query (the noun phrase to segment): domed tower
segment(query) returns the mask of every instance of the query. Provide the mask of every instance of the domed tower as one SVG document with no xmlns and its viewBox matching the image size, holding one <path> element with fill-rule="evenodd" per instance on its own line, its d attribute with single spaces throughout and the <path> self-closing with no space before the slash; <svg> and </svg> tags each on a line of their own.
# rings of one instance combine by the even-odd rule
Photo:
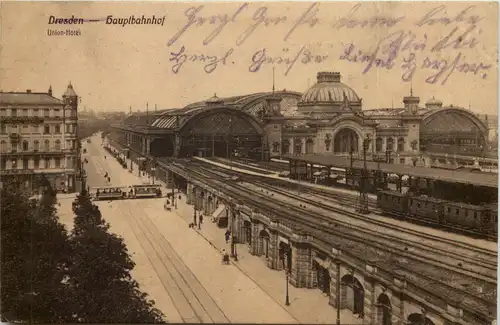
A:
<svg viewBox="0 0 500 325">
<path fill-rule="evenodd" d="M 432 97 L 433 98 L 429 100 L 425 103 L 425 107 L 428 109 L 438 109 L 442 108 L 443 104 L 443 102 Z"/>
<path fill-rule="evenodd" d="M 317 75 L 317 83 L 308 89 L 302 96 L 298 104 L 298 111 L 303 114 L 324 116 L 325 115 L 344 113 L 360 112 L 362 108 L 362 101 L 358 96 L 354 90 L 347 85 L 341 82 L 341 74 L 338 72 L 319 72 Z"/>
<path fill-rule="evenodd" d="M 410 92 L 410 96 L 406 96 L 403 98 L 403 102 L 405 107 L 406 114 L 415 115 L 417 114 L 419 109 L 420 97 L 414 96 L 413 97 L 413 92 L 411 88 Z"/>
<path fill-rule="evenodd" d="M 219 107 L 224 106 L 224 100 L 216 96 L 218 95 L 214 94 L 214 96 L 210 98 L 206 101 L 205 100 L 206 107 L 211 108 L 215 107 Z"/>
<path fill-rule="evenodd" d="M 72 86 L 71 82 L 70 82 L 67 87 L 66 91 L 63 95 L 63 101 L 65 106 L 70 106 L 70 108 L 74 110 L 75 114 L 77 112 L 78 104 L 78 97 Z"/>
</svg>

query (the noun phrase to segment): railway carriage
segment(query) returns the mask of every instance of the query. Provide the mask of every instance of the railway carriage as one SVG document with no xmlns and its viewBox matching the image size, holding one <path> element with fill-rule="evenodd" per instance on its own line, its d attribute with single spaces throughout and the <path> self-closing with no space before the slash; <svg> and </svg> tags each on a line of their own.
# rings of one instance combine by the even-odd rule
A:
<svg viewBox="0 0 500 325">
<path fill-rule="evenodd" d="M 428 220 L 437 223 L 441 223 L 443 216 L 443 205 L 444 201 L 442 200 L 424 195 L 419 196 L 408 196 L 408 216 L 423 220 Z"/>
<path fill-rule="evenodd" d="M 402 218 L 406 215 L 407 209 L 407 203 L 408 199 L 406 195 L 396 191 L 377 191 L 377 199 L 378 207 L 388 214 L 396 216 Z"/>
<path fill-rule="evenodd" d="M 397 191 L 392 191 L 382 190 L 377 192 L 377 205 L 386 214 L 400 218 L 410 218 L 416 221 L 430 222 L 437 225 L 454 229 L 461 232 L 468 232 L 469 234 L 493 237 L 498 233 L 497 229 L 498 223 L 498 205 L 473 205 L 447 201 L 424 195 L 415 195 L 411 193 L 403 194 Z"/>
<path fill-rule="evenodd" d="M 150 198 L 161 197 L 162 195 L 161 189 L 161 185 L 133 185 L 131 188 L 131 197 L 134 198 Z"/>
<path fill-rule="evenodd" d="M 95 196 L 95 200 L 114 200 L 121 199 L 125 198 L 126 194 L 121 187 L 120 187 L 106 186 L 108 187 L 104 187 L 94 188 L 96 189 Z"/>
<path fill-rule="evenodd" d="M 444 222 L 460 227 L 471 229 L 478 231 L 482 231 L 484 219 L 486 215 L 486 210 L 484 206 L 479 206 L 461 203 L 451 202 L 447 202 L 444 207 Z"/>
<path fill-rule="evenodd" d="M 494 204 L 490 205 L 485 206 L 483 221 L 482 226 L 482 231 L 488 234 L 497 236 L 498 230 L 498 205 Z"/>
</svg>

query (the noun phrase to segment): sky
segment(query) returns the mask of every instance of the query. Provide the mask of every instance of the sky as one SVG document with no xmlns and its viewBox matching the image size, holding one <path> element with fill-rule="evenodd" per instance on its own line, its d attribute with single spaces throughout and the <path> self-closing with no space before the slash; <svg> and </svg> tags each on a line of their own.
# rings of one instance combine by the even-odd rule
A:
<svg viewBox="0 0 500 325">
<path fill-rule="evenodd" d="M 363 100 L 363 109 L 401 107 L 403 97 L 413 89 L 413 95 L 420 96 L 422 104 L 432 97 L 442 100 L 444 104 L 471 108 L 475 113 L 498 114 L 498 8 L 496 3 L 439 3 L 425 2 L 357 3 L 352 2 L 322 3 L 245 3 L 89 2 L 3 2 L 0 7 L 0 91 L 46 91 L 51 84 L 55 96 L 60 97 L 70 81 L 81 98 L 81 106 L 96 111 L 139 109 L 144 111 L 148 102 L 150 109 L 178 108 L 216 95 L 222 97 L 272 90 L 274 66 L 276 88 L 303 92 L 316 82 L 316 73 L 320 71 L 340 72 L 344 83 L 352 87 Z M 105 23 L 106 16 L 115 18 L 165 16 L 164 25 L 114 25 Z M 101 22 L 76 25 L 48 24 L 50 16 L 67 19 L 73 16 L 86 19 L 105 19 Z M 48 36 L 49 30 L 65 31 L 67 28 L 80 34 L 75 36 Z M 174 36 L 188 21 L 188 15 L 199 19 L 175 40 Z M 213 71 L 202 60 L 216 55 L 220 60 Z M 175 65 L 182 47 L 187 59 L 177 71 Z M 210 40 L 209 35 L 218 28 L 221 32 Z M 299 56 L 291 68 L 289 63 Z"/>
</svg>

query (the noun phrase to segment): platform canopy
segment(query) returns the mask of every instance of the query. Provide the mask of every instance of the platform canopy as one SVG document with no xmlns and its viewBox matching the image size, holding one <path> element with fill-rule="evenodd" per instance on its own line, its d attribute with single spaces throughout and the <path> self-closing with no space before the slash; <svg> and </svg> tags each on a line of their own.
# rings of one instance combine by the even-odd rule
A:
<svg viewBox="0 0 500 325">
<path fill-rule="evenodd" d="M 367 161 L 367 170 L 380 170 L 389 174 L 393 174 L 404 175 L 426 179 L 440 180 L 445 182 L 469 184 L 477 186 L 481 186 L 493 188 L 498 188 L 498 174 L 466 171 L 441 169 L 437 168 L 419 167 L 397 164 L 382 163 L 382 162 Z M 350 168 L 350 158 L 332 155 L 323 155 L 307 154 L 299 156 L 286 156 L 283 158 L 292 161 L 298 161 L 320 165 L 342 168 Z M 352 167 L 358 169 L 362 169 L 364 163 L 360 160 L 354 160 Z"/>
</svg>

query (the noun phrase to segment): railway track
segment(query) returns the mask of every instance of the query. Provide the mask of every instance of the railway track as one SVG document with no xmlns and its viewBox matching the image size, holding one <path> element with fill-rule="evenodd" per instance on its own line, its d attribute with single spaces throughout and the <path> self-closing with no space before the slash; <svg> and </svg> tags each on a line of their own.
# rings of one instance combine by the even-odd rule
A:
<svg viewBox="0 0 500 325">
<path fill-rule="evenodd" d="M 392 218 L 399 220 L 403 219 L 406 221 L 413 223 L 453 232 L 459 234 L 461 234 L 475 238 L 488 240 L 493 242 L 497 242 L 497 236 L 481 233 L 475 230 L 463 227 L 460 227 L 452 225 L 445 225 L 429 220 L 424 220 L 414 217 L 388 215 Z M 344 203 L 347 202 L 353 206 L 358 204 L 357 198 L 354 193 L 352 194 L 347 194 L 335 193 L 311 187 L 305 187 L 301 190 L 305 193 L 313 195 L 319 199 L 333 200 Z M 370 212 L 382 216 L 388 216 L 387 214 L 378 207 L 376 200 L 370 199 L 369 197 L 368 205 Z M 280 180 L 273 181 L 268 179 L 267 183 L 272 184 L 278 187 L 285 188 L 292 190 L 295 190 L 296 186 L 291 183 Z"/>
<path fill-rule="evenodd" d="M 483 239 L 494 242 L 498 240 L 497 236 L 489 234 L 485 234 L 469 228 L 437 223 L 431 220 L 426 220 L 414 217 L 388 215 L 378 208 L 377 202 L 374 200 L 369 198 L 368 205 L 370 211 L 374 214 L 399 220 L 403 219 L 408 222 L 455 233 L 479 239 Z M 354 194 L 346 194 L 336 193 L 306 186 L 302 186 L 301 190 L 303 193 L 315 195 L 317 197 L 340 202 L 343 204 L 348 203 L 348 205 L 355 206 L 357 205 L 357 199 Z M 300 185 L 291 183 L 284 180 L 267 178 L 266 181 L 268 184 L 272 184 L 276 186 L 293 190 L 298 189 Z M 231 171 L 237 175 L 243 176 L 247 174 L 235 171 Z M 211 165 L 213 168 L 226 169 L 218 166 Z M 240 166 L 236 166 L 234 167 L 244 168 Z M 253 169 L 249 171 L 255 172 Z"/>
<path fill-rule="evenodd" d="M 221 177 L 221 173 L 217 173 L 215 178 L 212 171 L 195 164 L 187 166 L 177 166 L 197 175 L 209 184 L 217 185 L 220 190 L 225 189 L 226 193 L 231 196 L 243 197 L 250 201 L 252 206 L 266 210 L 275 210 L 274 214 L 284 221 L 291 221 L 325 242 L 331 244 L 333 239 L 341 237 L 343 244 L 362 244 L 366 246 L 366 242 L 376 236 L 380 236 L 380 233 L 365 233 L 361 236 L 352 235 L 353 230 L 358 230 L 352 227 L 349 229 L 340 224 L 335 224 L 332 219 L 312 213 L 308 209 L 291 206 L 285 206 L 269 201 L 269 195 L 258 193 L 234 182 L 228 188 L 227 183 L 216 179 Z M 483 279 L 479 279 L 476 273 L 468 271 L 456 266 L 445 263 L 439 259 L 429 262 L 429 255 L 422 258 L 417 258 L 418 250 L 406 253 L 399 247 L 396 251 L 388 245 L 393 238 L 385 237 L 389 239 L 382 244 L 373 242 L 368 245 L 382 251 L 388 252 L 385 257 L 389 257 L 388 262 L 398 264 L 398 268 L 404 269 L 416 277 L 443 286 L 456 297 L 464 297 L 466 305 L 473 310 L 477 310 L 483 314 L 488 313 L 485 308 L 493 303 L 479 295 L 471 288 L 456 287 L 455 282 L 474 283 L 478 284 L 489 289 L 496 287 L 496 279 L 487 274 L 483 275 Z M 401 257 L 407 260 L 417 262 L 412 265 L 398 262 Z M 469 263 L 477 263 L 477 259 L 469 259 Z M 338 212 L 352 214 L 354 213 L 344 210 Z M 441 276 L 439 280 L 435 280 L 436 276 Z M 405 246 L 412 246 L 407 241 Z M 430 249 L 425 253 L 432 253 Z M 281 212 L 284 208 L 287 212 Z M 230 178 L 230 174 L 225 174 Z M 487 264 L 485 269 L 489 269 Z"/>
<path fill-rule="evenodd" d="M 248 183 L 247 187 L 257 183 L 260 188 L 267 190 L 265 198 L 269 199 L 270 191 L 291 199 L 287 203 L 288 207 L 292 205 L 303 212 L 311 212 L 311 209 L 319 208 L 317 217 L 321 217 L 321 222 L 342 222 L 342 227 L 346 227 L 352 231 L 363 231 L 365 234 L 393 241 L 397 238 L 399 241 L 396 246 L 394 242 L 388 243 L 396 249 L 402 245 L 406 247 L 413 246 L 436 255 L 433 259 L 436 262 L 441 260 L 442 256 L 446 256 L 450 259 L 457 259 L 447 265 L 455 271 L 471 276 L 481 276 L 483 280 L 492 283 L 496 283 L 497 266 L 496 261 L 496 253 L 487 250 L 464 244 L 460 244 L 447 240 L 443 241 L 442 238 L 399 227 L 371 218 L 367 220 L 366 216 L 332 205 L 322 203 L 315 200 L 307 199 L 303 197 L 274 187 L 254 178 L 250 180 L 253 184 Z M 349 218 L 361 222 L 353 223 L 346 219 L 342 220 L 331 216 L 324 216 L 325 212 L 332 212 L 337 213 L 340 217 L 349 216 Z M 208 172 L 219 176 L 224 175 L 223 173 L 205 169 Z M 412 239 L 402 239 L 401 236 L 407 236 Z M 306 208 L 301 207 L 302 203 L 308 207 Z M 428 256 L 422 256 L 423 259 L 428 259 Z M 380 242 L 381 246 L 388 244 Z M 374 232 L 372 228 L 379 228 Z M 469 266 L 469 269 L 464 268 L 465 265 Z M 414 254 L 417 252 L 410 252 L 408 253 Z M 471 268 L 478 268 L 475 271 Z M 206 167 L 199 166 L 201 169 Z"/>
<path fill-rule="evenodd" d="M 158 276 L 165 290 L 169 295 L 183 321 L 187 323 L 230 323 L 229 319 L 194 275 L 185 264 L 151 220 L 148 219 L 146 211 L 135 204 L 128 206 L 132 209 L 126 209 L 118 204 L 117 209 L 128 219 L 135 237 L 141 244 L 147 255 L 150 262 Z"/>
</svg>

